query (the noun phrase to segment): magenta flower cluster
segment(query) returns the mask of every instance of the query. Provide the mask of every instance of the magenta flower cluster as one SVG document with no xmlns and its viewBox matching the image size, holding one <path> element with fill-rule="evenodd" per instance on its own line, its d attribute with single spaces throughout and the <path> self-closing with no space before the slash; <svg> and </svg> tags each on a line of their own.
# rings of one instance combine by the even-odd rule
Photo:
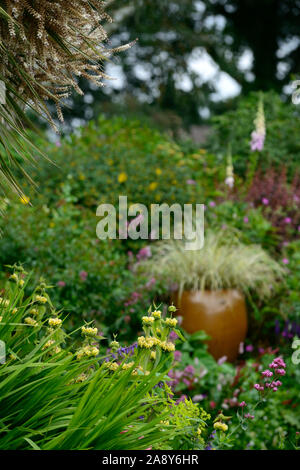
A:
<svg viewBox="0 0 300 470">
<path fill-rule="evenodd" d="M 254 386 L 255 389 L 259 391 L 263 391 L 266 389 L 272 389 L 275 393 L 282 384 L 281 380 L 278 380 L 278 376 L 283 376 L 287 373 L 285 372 L 286 364 L 282 358 L 278 357 L 273 360 L 269 365 L 269 369 L 262 372 L 263 379 L 269 379 L 273 376 L 273 381 L 266 381 L 262 384 L 256 383 Z"/>
</svg>

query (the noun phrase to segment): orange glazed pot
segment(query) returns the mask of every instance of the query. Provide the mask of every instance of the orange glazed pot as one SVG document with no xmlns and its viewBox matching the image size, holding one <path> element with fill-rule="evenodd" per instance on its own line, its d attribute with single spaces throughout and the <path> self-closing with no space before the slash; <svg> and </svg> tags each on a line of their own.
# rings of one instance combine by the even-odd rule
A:
<svg viewBox="0 0 300 470">
<path fill-rule="evenodd" d="M 227 356 L 228 361 L 234 361 L 237 357 L 240 343 L 244 341 L 247 333 L 247 313 L 244 295 L 240 291 L 233 289 L 228 290 L 208 291 L 184 291 L 179 299 L 177 294 L 173 300 L 178 309 L 177 313 L 183 317 L 182 327 L 189 333 L 193 333 L 203 329 L 211 338 L 208 342 L 208 350 L 216 360 L 224 356 Z"/>
</svg>

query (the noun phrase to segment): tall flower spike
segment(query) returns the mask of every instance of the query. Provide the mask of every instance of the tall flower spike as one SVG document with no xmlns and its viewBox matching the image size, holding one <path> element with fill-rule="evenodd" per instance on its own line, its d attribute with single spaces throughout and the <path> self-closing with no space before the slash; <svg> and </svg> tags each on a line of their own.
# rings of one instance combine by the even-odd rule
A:
<svg viewBox="0 0 300 470">
<path fill-rule="evenodd" d="M 257 112 L 256 119 L 254 120 L 255 128 L 251 135 L 251 141 L 250 145 L 252 151 L 262 151 L 264 147 L 264 144 L 266 135 L 265 116 L 264 111 L 263 100 L 261 96 L 259 101 Z"/>
<path fill-rule="evenodd" d="M 226 176 L 225 183 L 229 188 L 233 188 L 234 184 L 234 171 L 232 162 L 232 158 L 230 146 L 228 149 L 227 159 Z"/>
</svg>

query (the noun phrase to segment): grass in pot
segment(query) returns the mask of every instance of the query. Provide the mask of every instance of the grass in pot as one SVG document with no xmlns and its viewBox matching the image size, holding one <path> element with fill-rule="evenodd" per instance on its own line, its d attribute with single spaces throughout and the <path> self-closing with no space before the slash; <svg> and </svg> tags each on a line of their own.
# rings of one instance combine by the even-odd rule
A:
<svg viewBox="0 0 300 470">
<path fill-rule="evenodd" d="M 245 296 L 254 291 L 261 300 L 271 295 L 275 285 L 282 276 L 283 271 L 279 264 L 274 260 L 258 245 L 246 245 L 241 242 L 236 234 L 230 231 L 225 231 L 219 234 L 208 231 L 205 238 L 204 248 L 197 251 L 186 251 L 184 241 L 172 240 L 158 242 L 153 248 L 153 257 L 149 260 L 145 261 L 140 268 L 170 286 L 175 284 L 179 287 L 172 295 L 173 300 L 178 309 L 178 314 L 183 317 L 182 326 L 189 334 L 203 329 L 211 338 L 208 343 L 208 348 L 211 354 L 217 359 L 226 356 L 229 361 L 234 361 L 237 356 L 240 343 L 244 341 L 246 336 L 248 323 Z"/>
</svg>

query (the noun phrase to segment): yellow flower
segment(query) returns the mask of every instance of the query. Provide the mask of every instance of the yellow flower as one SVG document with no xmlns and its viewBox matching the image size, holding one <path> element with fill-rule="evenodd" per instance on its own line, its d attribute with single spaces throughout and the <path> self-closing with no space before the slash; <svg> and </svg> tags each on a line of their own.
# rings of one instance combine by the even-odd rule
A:
<svg viewBox="0 0 300 470">
<path fill-rule="evenodd" d="M 142 318 L 143 324 L 148 325 L 146 326 L 151 326 L 152 323 L 153 325 L 154 320 L 155 320 L 153 316 L 145 316 L 143 317 Z"/>
<path fill-rule="evenodd" d="M 165 351 L 170 352 L 175 351 L 175 347 L 173 343 L 164 341 L 160 343 L 161 348 Z"/>
<path fill-rule="evenodd" d="M 38 322 L 37 321 L 30 317 L 26 317 L 24 321 L 25 321 L 25 323 L 31 326 L 38 326 Z"/>
<path fill-rule="evenodd" d="M 223 430 L 221 431 L 226 432 L 228 430 L 228 426 L 224 423 L 217 421 L 214 425 L 214 429 L 219 430 Z"/>
<path fill-rule="evenodd" d="M 50 340 L 46 342 L 42 349 L 43 350 L 44 350 L 52 346 L 55 342 L 54 340 Z"/>
<path fill-rule="evenodd" d="M 58 318 L 50 318 L 48 321 L 49 326 L 60 326 L 62 324 L 62 320 Z"/>
<path fill-rule="evenodd" d="M 149 190 L 153 191 L 157 188 L 158 184 L 157 182 L 153 182 L 149 184 Z"/>
<path fill-rule="evenodd" d="M 19 286 L 22 287 L 23 287 L 25 282 L 24 281 L 23 279 L 20 279 L 18 283 Z"/>
<path fill-rule="evenodd" d="M 38 311 L 36 308 L 33 308 L 28 312 L 32 315 L 38 315 L 39 312 Z"/>
<path fill-rule="evenodd" d="M 176 326 L 178 321 L 176 320 L 178 319 L 172 318 L 167 318 L 166 317 L 165 324 L 170 327 L 174 327 Z"/>
<path fill-rule="evenodd" d="M 156 358 L 156 352 L 155 351 L 151 351 L 150 359 L 151 358 L 153 360 L 157 359 Z"/>
<path fill-rule="evenodd" d="M 95 326 L 95 328 L 91 327 L 84 327 L 84 325 L 81 329 L 83 335 L 84 334 L 86 336 L 97 336 L 98 332 L 98 330 Z"/>
<path fill-rule="evenodd" d="M 158 175 L 158 176 L 162 174 L 162 170 L 159 168 L 158 167 L 155 171 L 156 175 Z"/>
<path fill-rule="evenodd" d="M 127 181 L 127 174 L 125 172 L 121 172 L 118 176 L 118 182 L 121 183 L 125 183 L 123 182 Z"/>
<path fill-rule="evenodd" d="M 155 319 L 160 319 L 161 317 L 161 311 L 157 310 L 153 312 L 152 315 Z"/>
<path fill-rule="evenodd" d="M 24 195 L 20 197 L 20 202 L 25 205 L 29 204 L 30 200 L 27 196 Z"/>
<path fill-rule="evenodd" d="M 116 371 L 119 367 L 118 363 L 114 362 L 107 362 L 106 364 L 105 362 L 105 367 L 109 369 L 109 370 Z"/>
<path fill-rule="evenodd" d="M 47 298 L 45 296 L 37 295 L 36 294 L 35 301 L 41 304 L 45 304 L 47 302 Z"/>
<path fill-rule="evenodd" d="M 18 275 L 15 273 L 13 273 L 9 278 L 10 281 L 14 281 L 17 282 L 18 280 Z"/>
<path fill-rule="evenodd" d="M 4 317 L 0 316 L 0 322 L 2 322 L 2 318 Z"/>
<path fill-rule="evenodd" d="M 134 364 L 133 360 L 132 362 L 126 363 L 122 365 L 122 369 L 125 370 L 127 370 L 131 368 Z"/>
</svg>

